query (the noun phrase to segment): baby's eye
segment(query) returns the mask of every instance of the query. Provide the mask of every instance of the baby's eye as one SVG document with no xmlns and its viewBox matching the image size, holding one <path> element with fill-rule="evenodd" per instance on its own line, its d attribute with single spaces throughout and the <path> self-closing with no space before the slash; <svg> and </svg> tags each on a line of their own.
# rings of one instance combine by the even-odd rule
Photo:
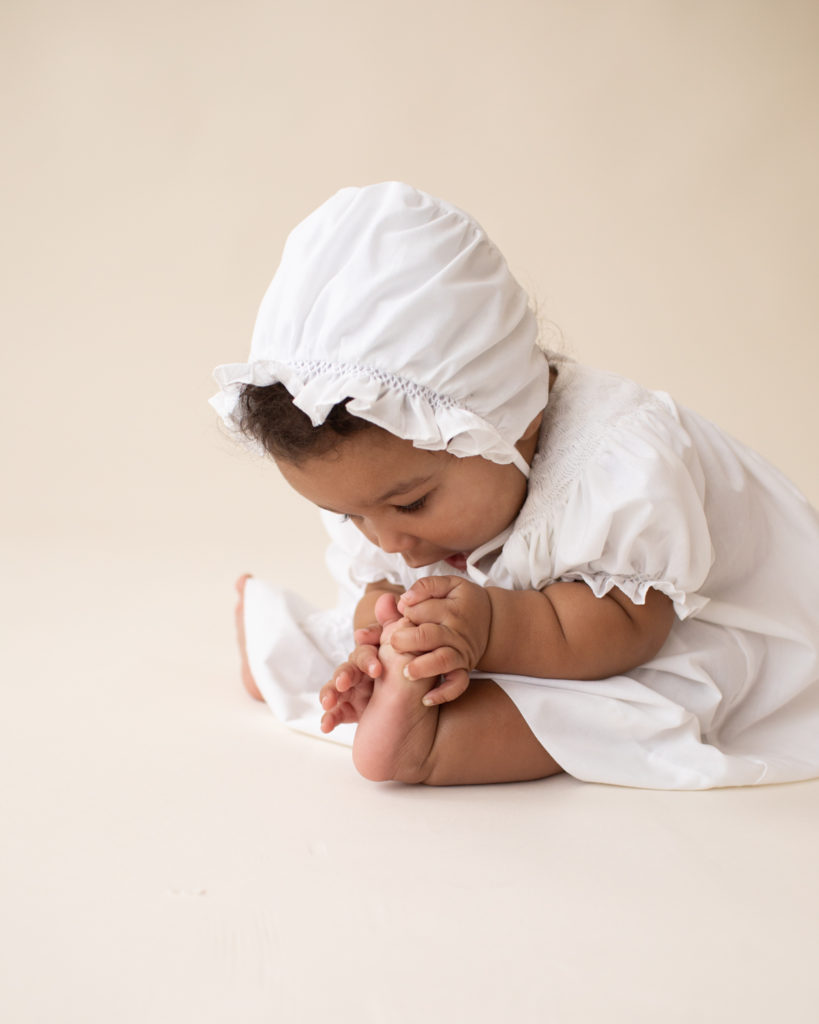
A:
<svg viewBox="0 0 819 1024">
<path fill-rule="evenodd" d="M 418 511 L 423 508 L 427 500 L 427 495 L 425 495 L 415 501 L 407 505 L 401 505 L 395 506 L 396 511 L 400 513 L 410 513 Z"/>
</svg>

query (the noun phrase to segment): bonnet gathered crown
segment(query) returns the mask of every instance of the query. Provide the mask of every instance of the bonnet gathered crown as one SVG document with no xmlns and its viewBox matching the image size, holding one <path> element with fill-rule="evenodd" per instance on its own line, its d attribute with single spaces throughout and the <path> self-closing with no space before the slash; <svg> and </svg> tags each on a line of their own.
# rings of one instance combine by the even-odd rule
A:
<svg viewBox="0 0 819 1024">
<path fill-rule="evenodd" d="M 500 464 L 514 463 L 528 477 L 529 467 L 514 445 L 548 400 L 549 368 L 545 354 L 537 347 L 537 325 L 525 292 L 513 277 L 503 257 L 474 218 L 452 205 L 397 181 L 342 189 L 301 222 L 288 237 L 278 269 L 260 305 L 247 362 L 221 365 L 214 372 L 221 391 L 210 400 L 230 429 L 238 431 L 238 404 L 243 386 L 283 383 L 295 403 L 318 427 L 335 404 L 347 400 L 347 410 L 424 449 L 446 450 L 459 457 L 480 456 Z"/>
</svg>

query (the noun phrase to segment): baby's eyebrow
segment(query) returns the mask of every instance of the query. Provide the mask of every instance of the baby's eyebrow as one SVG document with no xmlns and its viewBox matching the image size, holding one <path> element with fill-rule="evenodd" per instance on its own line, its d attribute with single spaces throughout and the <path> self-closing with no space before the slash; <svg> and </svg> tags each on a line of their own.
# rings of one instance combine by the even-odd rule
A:
<svg viewBox="0 0 819 1024">
<path fill-rule="evenodd" d="M 390 488 L 388 491 L 374 499 L 373 504 L 381 504 L 387 501 L 396 495 L 406 493 L 431 480 L 431 475 L 425 474 L 399 483 Z"/>
</svg>

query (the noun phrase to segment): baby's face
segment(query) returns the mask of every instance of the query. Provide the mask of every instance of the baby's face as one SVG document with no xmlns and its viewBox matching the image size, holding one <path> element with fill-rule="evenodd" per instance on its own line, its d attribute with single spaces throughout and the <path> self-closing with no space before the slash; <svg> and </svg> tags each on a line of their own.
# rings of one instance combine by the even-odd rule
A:
<svg viewBox="0 0 819 1024">
<path fill-rule="evenodd" d="M 454 566 L 463 567 L 463 557 L 498 535 L 515 519 L 526 495 L 526 479 L 514 465 L 499 465 L 479 457 L 459 458 L 445 452 L 425 451 L 376 427 L 341 440 L 338 449 L 309 459 L 297 466 L 281 459 L 277 465 L 291 486 L 315 505 L 348 517 L 370 541 L 387 552 L 400 554 L 411 568 L 418 568 L 451 558 Z"/>
</svg>

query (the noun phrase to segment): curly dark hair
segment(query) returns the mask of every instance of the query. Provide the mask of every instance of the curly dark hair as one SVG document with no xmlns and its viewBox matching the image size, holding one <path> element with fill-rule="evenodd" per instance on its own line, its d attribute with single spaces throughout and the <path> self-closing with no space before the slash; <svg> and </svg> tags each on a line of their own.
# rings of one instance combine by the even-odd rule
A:
<svg viewBox="0 0 819 1024">
<path fill-rule="evenodd" d="M 282 383 L 278 382 L 267 386 L 245 385 L 239 398 L 239 428 L 245 436 L 256 441 L 274 458 L 298 464 L 309 458 L 325 454 L 337 447 L 339 440 L 366 429 L 376 429 L 373 424 L 348 412 L 346 406 L 347 398 L 333 406 L 322 424 L 315 428 L 309 417 L 294 405 L 292 397 Z"/>
</svg>

